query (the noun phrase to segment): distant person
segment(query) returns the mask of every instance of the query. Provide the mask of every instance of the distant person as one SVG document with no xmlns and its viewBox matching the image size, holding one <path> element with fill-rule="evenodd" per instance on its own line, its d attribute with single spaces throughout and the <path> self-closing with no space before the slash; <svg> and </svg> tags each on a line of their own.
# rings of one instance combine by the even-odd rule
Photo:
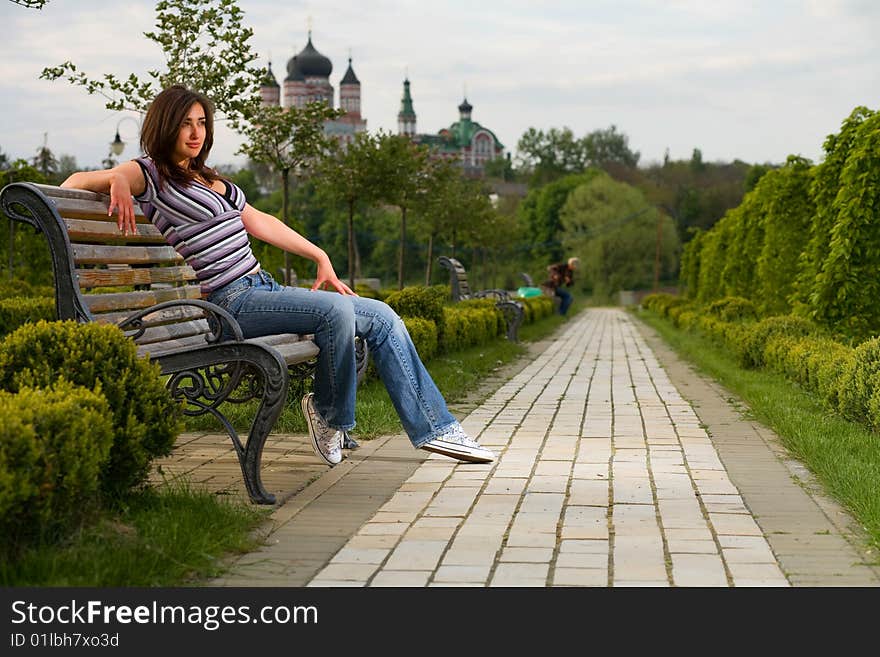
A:
<svg viewBox="0 0 880 657">
<path fill-rule="evenodd" d="M 550 278 L 544 283 L 544 286 L 553 290 L 555 296 L 560 299 L 559 314 L 566 315 L 569 308 L 572 302 L 572 295 L 566 288 L 572 285 L 574 271 L 580 266 L 580 260 L 576 257 L 571 257 L 565 262 L 556 263 L 547 267 Z"/>
<path fill-rule="evenodd" d="M 338 278 L 326 252 L 274 217 L 248 205 L 241 189 L 206 164 L 214 138 L 213 107 L 206 97 L 177 84 L 162 91 L 149 106 L 141 133 L 141 146 L 145 155 L 107 170 L 75 172 L 60 186 L 110 194 L 110 212 L 118 212 L 117 225 L 124 235 L 136 232 L 134 201 L 139 202 L 144 214 L 196 271 L 203 298 L 224 308 L 238 320 L 246 339 L 274 333 L 312 334 L 319 349 L 313 389 L 301 402 L 314 452 L 331 467 L 341 461 L 346 432 L 354 427 L 356 386 L 355 335 L 364 339 L 378 371 L 413 446 L 462 461 L 491 463 L 496 455 L 472 439 L 450 413 L 441 394 L 421 360 L 401 318 L 384 302 L 358 296 Z M 317 275 L 311 290 L 280 285 L 261 267 L 251 249 L 250 236 L 317 263 Z"/>
</svg>

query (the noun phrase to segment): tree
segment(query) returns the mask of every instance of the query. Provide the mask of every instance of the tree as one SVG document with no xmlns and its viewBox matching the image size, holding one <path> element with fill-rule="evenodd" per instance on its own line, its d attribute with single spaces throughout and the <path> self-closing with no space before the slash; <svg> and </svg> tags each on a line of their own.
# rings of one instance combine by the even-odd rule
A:
<svg viewBox="0 0 880 657">
<path fill-rule="evenodd" d="M 612 124 L 609 128 L 602 130 L 596 130 L 586 135 L 582 140 L 588 166 L 603 168 L 610 163 L 616 163 L 631 168 L 637 167 L 640 156 L 639 152 L 630 150 L 628 143 L 628 138 L 625 134 L 618 132 L 616 126 Z"/>
<path fill-rule="evenodd" d="M 89 78 L 70 61 L 43 70 L 40 77 L 48 80 L 67 79 L 70 84 L 83 87 L 91 95 L 97 93 L 106 98 L 105 108 L 116 111 L 126 110 L 144 112 L 157 94 L 172 84 L 182 84 L 209 97 L 216 106 L 219 118 L 226 118 L 238 130 L 259 104 L 259 86 L 264 70 L 249 65 L 258 57 L 252 52 L 249 42 L 254 30 L 242 26 L 243 12 L 234 0 L 160 0 L 156 5 L 156 31 L 143 33 L 145 37 L 159 46 L 165 55 L 167 70 L 152 69 L 144 81 L 133 73 L 124 78 L 105 72 L 102 80 Z"/>
<path fill-rule="evenodd" d="M 546 184 L 569 174 L 582 172 L 589 167 L 605 168 L 612 164 L 618 164 L 632 169 L 637 166 L 640 155 L 629 148 L 627 135 L 617 132 L 616 126 L 612 125 L 608 128 L 591 132 L 577 140 L 570 128 L 565 127 L 561 129 L 553 128 L 546 132 L 529 128 L 519 140 L 517 158 L 521 167 L 530 177 L 530 185 L 535 186 Z"/>
<path fill-rule="evenodd" d="M 27 8 L 41 9 L 51 0 L 9 0 L 14 3 L 18 4 Z"/>
<path fill-rule="evenodd" d="M 675 271 L 678 243 L 674 222 L 649 203 L 638 189 L 615 181 L 603 173 L 572 190 L 560 213 L 564 232 L 562 238 L 566 253 L 579 256 L 584 264 L 583 269 L 586 286 L 592 287 L 594 297 L 606 300 L 620 289 L 648 288 L 653 282 L 655 256 L 658 245 L 658 224 L 660 229 L 661 261 L 663 271 L 668 275 Z"/>
<path fill-rule="evenodd" d="M 464 178 L 458 162 L 454 160 L 434 159 L 427 162 L 425 171 L 424 184 L 425 193 L 418 196 L 414 209 L 418 218 L 417 227 L 427 242 L 427 250 L 425 272 L 425 286 L 431 285 L 435 242 L 441 234 L 452 236 L 453 250 L 452 257 L 454 257 L 455 227 L 457 223 L 467 223 L 470 219 L 467 207 L 475 182 Z"/>
<path fill-rule="evenodd" d="M 583 143 L 575 138 L 570 128 L 566 127 L 561 129 L 553 128 L 546 132 L 530 127 L 521 137 L 517 146 L 517 157 L 520 167 L 530 175 L 530 183 L 534 186 L 544 184 L 570 173 L 580 173 L 587 165 L 587 157 Z"/>
<path fill-rule="evenodd" d="M 237 152 L 246 155 L 253 160 L 270 165 L 282 178 L 282 221 L 290 227 L 289 206 L 289 182 L 291 172 L 309 165 L 316 156 L 330 148 L 324 132 L 324 122 L 339 116 L 340 112 L 329 107 L 322 101 L 312 101 L 302 108 L 273 106 L 260 106 L 254 109 L 252 119 L 242 127 L 246 141 Z M 290 254 L 285 251 L 284 264 L 286 281 L 290 281 Z"/>
<path fill-rule="evenodd" d="M 6 261 L 7 275 L 10 280 L 16 277 L 37 284 L 44 284 L 51 280 L 52 273 L 51 255 L 46 247 L 45 237 L 30 230 L 16 230 L 17 222 L 9 219 L 0 212 L 0 216 L 7 220 L 9 228 L 6 236 L 0 235 L 0 244 L 6 247 L 7 256 Z M 0 173 L 0 189 L 11 183 L 22 182 L 47 183 L 46 179 L 40 171 L 23 159 L 18 159 L 6 165 Z"/>
<path fill-rule="evenodd" d="M 382 196 L 383 200 L 400 209 L 400 223 L 398 257 L 398 290 L 403 288 L 405 275 L 406 231 L 407 211 L 414 202 L 417 195 L 425 189 L 426 167 L 428 160 L 428 148 L 412 142 L 407 135 L 382 134 L 379 138 L 379 170 L 386 183 Z"/>
<path fill-rule="evenodd" d="M 345 146 L 337 144 L 330 155 L 322 159 L 316 167 L 316 180 L 320 188 L 328 195 L 344 204 L 348 212 L 347 233 L 349 285 L 354 290 L 356 278 L 360 275 L 360 260 L 354 226 L 355 209 L 357 204 L 378 199 L 382 193 L 382 180 L 377 152 L 381 138 L 365 133 L 358 133 L 353 142 Z"/>
<path fill-rule="evenodd" d="M 54 177 L 58 171 L 59 167 L 58 161 L 48 146 L 47 139 L 47 133 L 44 133 L 44 141 L 41 147 L 37 149 L 36 155 L 32 159 L 32 164 L 45 178 L 50 179 Z"/>
<path fill-rule="evenodd" d="M 567 199 L 570 192 L 599 174 L 597 169 L 578 174 L 571 174 L 537 189 L 531 190 L 519 207 L 519 216 L 527 231 L 531 242 L 531 254 L 534 259 L 546 264 L 560 260 L 563 255 L 561 240 L 562 228 L 560 218 L 560 211 Z"/>
</svg>

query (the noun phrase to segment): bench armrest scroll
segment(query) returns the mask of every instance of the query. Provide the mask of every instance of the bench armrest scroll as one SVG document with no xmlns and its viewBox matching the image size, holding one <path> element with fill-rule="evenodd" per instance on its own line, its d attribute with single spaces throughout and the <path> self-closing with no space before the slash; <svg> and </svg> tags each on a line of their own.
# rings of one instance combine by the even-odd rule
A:
<svg viewBox="0 0 880 657">
<path fill-rule="evenodd" d="M 130 337 L 135 341 L 145 333 L 146 329 L 143 318 L 153 313 L 168 308 L 179 306 L 194 306 L 202 309 L 208 322 L 211 332 L 205 335 L 207 343 L 219 342 L 224 334 L 224 328 L 227 328 L 232 335 L 234 340 L 239 342 L 244 339 L 242 330 L 236 319 L 222 307 L 207 301 L 196 299 L 182 299 L 169 301 L 157 304 L 138 312 L 119 322 L 117 326 L 124 331 L 135 331 Z"/>
</svg>

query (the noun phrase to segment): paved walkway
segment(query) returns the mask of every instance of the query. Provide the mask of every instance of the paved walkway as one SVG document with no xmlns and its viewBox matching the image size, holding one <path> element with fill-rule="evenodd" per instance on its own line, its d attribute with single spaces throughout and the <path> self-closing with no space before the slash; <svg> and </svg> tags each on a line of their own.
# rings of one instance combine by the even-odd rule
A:
<svg viewBox="0 0 880 657">
<path fill-rule="evenodd" d="M 495 464 L 465 464 L 414 450 L 403 435 L 366 442 L 333 470 L 318 464 L 303 436 L 278 436 L 267 450 L 264 471 L 268 489 L 290 493 L 274 510 L 265 546 L 236 560 L 215 586 L 855 586 L 880 586 L 880 574 L 853 519 L 822 493 L 809 473 L 788 456 L 771 431 L 742 417 L 728 393 L 681 362 L 650 330 L 620 309 L 592 309 L 572 318 L 513 376 L 461 418 L 466 429 L 499 454 Z M 163 467 L 169 473 L 189 471 L 192 478 L 217 488 L 240 489 L 237 468 L 226 438 L 204 436 L 187 442 Z"/>
</svg>

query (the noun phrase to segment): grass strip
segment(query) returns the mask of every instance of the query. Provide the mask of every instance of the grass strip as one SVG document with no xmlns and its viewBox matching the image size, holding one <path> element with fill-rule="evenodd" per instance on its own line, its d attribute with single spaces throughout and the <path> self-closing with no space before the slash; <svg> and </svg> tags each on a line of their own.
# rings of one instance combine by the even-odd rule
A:
<svg viewBox="0 0 880 657">
<path fill-rule="evenodd" d="M 669 322 L 647 311 L 639 311 L 637 316 L 656 331 L 678 354 L 742 399 L 749 407 L 752 417 L 773 430 L 780 438 L 785 447 L 813 473 L 831 495 L 850 511 L 867 533 L 874 556 L 880 549 L 880 438 L 863 426 L 844 419 L 827 408 L 818 397 L 779 374 L 764 370 L 747 370 L 739 367 L 734 356 L 705 336 L 679 330 Z"/>
<path fill-rule="evenodd" d="M 192 488 L 183 481 L 157 488 L 132 493 L 114 512 L 107 512 L 59 545 L 33 546 L 12 559 L 0 559 L 0 583 L 4 586 L 94 586 L 105 587 L 138 586 L 148 587 L 185 585 L 189 582 L 219 575 L 222 571 L 218 556 L 253 550 L 258 544 L 251 531 L 265 519 L 270 510 L 220 497 L 209 492 Z"/>
</svg>

